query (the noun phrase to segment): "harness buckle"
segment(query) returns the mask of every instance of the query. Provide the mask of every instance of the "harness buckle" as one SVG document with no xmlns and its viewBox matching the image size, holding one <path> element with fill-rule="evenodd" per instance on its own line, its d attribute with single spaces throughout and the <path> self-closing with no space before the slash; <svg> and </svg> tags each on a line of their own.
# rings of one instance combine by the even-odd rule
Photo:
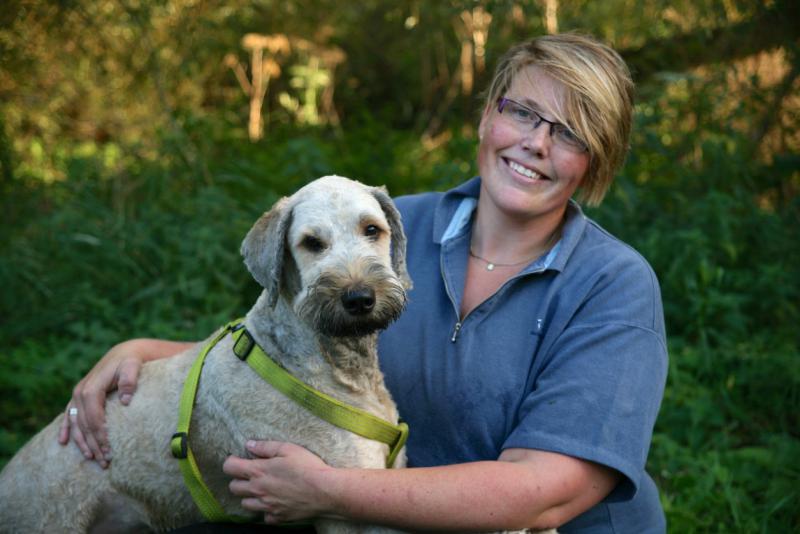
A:
<svg viewBox="0 0 800 534">
<path fill-rule="evenodd" d="M 255 341 L 249 332 L 245 328 L 234 344 L 233 351 L 240 360 L 245 361 L 254 347 L 255 345 Z"/>
<path fill-rule="evenodd" d="M 178 432 L 172 435 L 170 444 L 171 452 L 174 458 L 179 459 L 185 459 L 188 455 L 188 436 L 186 432 Z"/>
</svg>

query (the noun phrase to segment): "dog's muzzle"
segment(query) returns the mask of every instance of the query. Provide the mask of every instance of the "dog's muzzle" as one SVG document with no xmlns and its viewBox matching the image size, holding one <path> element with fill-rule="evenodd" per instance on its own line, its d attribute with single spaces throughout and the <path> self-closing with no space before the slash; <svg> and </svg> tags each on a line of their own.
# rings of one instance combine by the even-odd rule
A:
<svg viewBox="0 0 800 534">
<path fill-rule="evenodd" d="M 356 281 L 332 275 L 324 275 L 319 278 L 299 305 L 298 314 L 319 332 L 333 337 L 356 336 L 363 336 L 385 328 L 398 317 L 405 307 L 406 293 L 397 277 L 380 265 L 370 270 L 370 275 Z"/>
</svg>

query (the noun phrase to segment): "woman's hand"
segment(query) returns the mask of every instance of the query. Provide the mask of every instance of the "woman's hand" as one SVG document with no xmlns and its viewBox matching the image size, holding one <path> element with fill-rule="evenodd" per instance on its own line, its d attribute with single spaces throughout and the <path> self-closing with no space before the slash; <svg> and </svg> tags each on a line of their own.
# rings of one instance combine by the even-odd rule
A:
<svg viewBox="0 0 800 534">
<path fill-rule="evenodd" d="M 96 460 L 103 468 L 107 467 L 111 457 L 105 425 L 105 400 L 109 392 L 118 389 L 120 401 L 124 404 L 128 404 L 136 388 L 139 373 L 143 360 L 138 351 L 140 340 L 131 340 L 119 344 L 110 349 L 83 379 L 76 385 L 61 424 L 58 440 L 63 445 L 68 443 L 70 439 L 76 443 L 86 458 Z"/>
<path fill-rule="evenodd" d="M 302 447 L 289 443 L 270 441 L 248 441 L 247 450 L 257 458 L 247 459 L 231 456 L 223 463 L 223 471 L 235 479 L 228 485 L 233 494 L 242 498 L 242 507 L 247 510 L 263 512 L 265 524 L 276 524 L 306 520 L 310 518 L 322 516 L 333 517 L 331 504 L 325 493 L 321 491 L 313 481 L 313 475 L 322 471 L 334 469 L 327 465 L 317 456 Z"/>
<path fill-rule="evenodd" d="M 120 402 L 125 405 L 129 404 L 136 389 L 140 371 L 144 362 L 173 355 L 190 346 L 190 343 L 166 341 L 151 339 L 133 339 L 119 344 L 110 349 L 82 380 L 74 388 L 72 398 L 69 402 L 59 430 L 58 441 L 65 446 L 70 440 L 74 441 L 86 458 L 95 460 L 105 469 L 111 460 L 111 454 L 105 422 L 105 403 L 108 393 L 118 389 Z"/>
</svg>

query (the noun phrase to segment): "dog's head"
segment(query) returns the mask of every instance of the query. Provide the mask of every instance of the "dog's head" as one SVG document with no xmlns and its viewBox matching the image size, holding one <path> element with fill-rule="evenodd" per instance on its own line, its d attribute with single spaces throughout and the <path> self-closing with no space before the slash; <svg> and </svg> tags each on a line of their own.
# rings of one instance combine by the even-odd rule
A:
<svg viewBox="0 0 800 534">
<path fill-rule="evenodd" d="M 247 267 L 256 280 L 265 288 L 270 305 L 274 306 L 278 298 L 284 298 L 301 318 L 318 331 L 333 336 L 363 335 L 385 327 L 398 316 L 405 304 L 405 290 L 412 286 L 405 265 L 406 239 L 398 212 L 384 188 L 372 187 L 338 176 L 327 176 L 310 183 L 290 197 L 281 199 L 255 223 L 243 242 L 241 250 Z"/>
</svg>

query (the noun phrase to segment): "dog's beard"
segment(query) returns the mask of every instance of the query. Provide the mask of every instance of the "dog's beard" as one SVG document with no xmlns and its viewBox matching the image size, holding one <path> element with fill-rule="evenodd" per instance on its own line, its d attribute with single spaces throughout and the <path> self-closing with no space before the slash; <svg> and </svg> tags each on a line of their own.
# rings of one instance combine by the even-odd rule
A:
<svg viewBox="0 0 800 534">
<path fill-rule="evenodd" d="M 341 297 L 353 284 L 352 280 L 343 280 L 341 276 L 329 274 L 322 275 L 310 289 L 304 299 L 299 303 L 297 310 L 299 316 L 316 331 L 331 337 L 364 336 L 385 328 L 398 317 L 406 305 L 406 295 L 401 283 L 380 264 L 373 264 L 366 270 L 366 274 L 358 284 L 373 288 L 375 295 L 375 303 L 373 309 L 367 313 L 359 315 L 348 313 L 343 306 Z"/>
</svg>

